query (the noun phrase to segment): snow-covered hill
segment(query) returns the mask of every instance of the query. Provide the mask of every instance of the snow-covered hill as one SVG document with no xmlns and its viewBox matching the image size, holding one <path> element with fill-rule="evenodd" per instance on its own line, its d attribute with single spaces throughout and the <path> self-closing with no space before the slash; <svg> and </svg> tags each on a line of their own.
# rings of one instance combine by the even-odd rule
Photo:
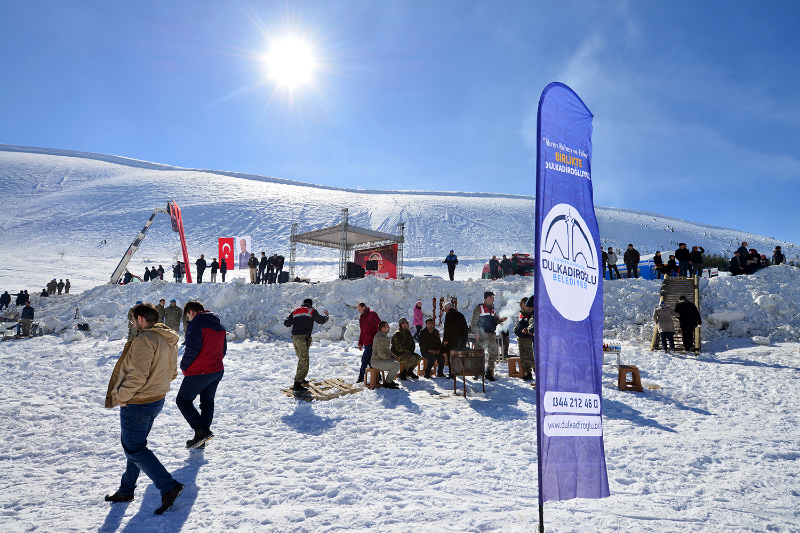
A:
<svg viewBox="0 0 800 533">
<path fill-rule="evenodd" d="M 278 252 L 288 257 L 288 241 L 292 222 L 303 232 L 340 223 L 340 209 L 348 207 L 350 224 L 396 234 L 398 222 L 405 222 L 405 271 L 414 274 L 445 274 L 441 260 L 452 247 L 461 258 L 458 279 L 475 278 L 490 255 L 533 251 L 534 197 L 519 195 L 402 191 L 403 183 L 397 183 L 397 191 L 339 189 L 278 179 L 219 171 L 184 169 L 107 155 L 0 145 L 0 175 L 6 208 L 0 211 L 0 248 L 5 252 L 0 271 L 0 287 L 40 289 L 50 278 L 70 278 L 76 292 L 106 282 L 125 250 L 154 210 L 174 198 L 182 208 L 190 257 L 215 256 L 217 238 L 251 234 L 256 251 Z M 622 248 L 633 242 L 642 254 L 675 249 L 678 241 L 701 245 L 709 252 L 730 253 L 743 239 L 768 256 L 776 244 L 781 245 L 791 260 L 799 251 L 790 243 L 742 231 L 676 219 L 664 215 L 597 206 L 597 215 L 604 247 Z M 131 265 L 131 272 L 142 273 L 145 266 L 163 264 L 166 268 L 179 257 L 179 243 L 164 215 L 159 214 Z M 298 274 L 323 280 L 336 278 L 338 257 L 334 250 L 298 246 Z"/>
</svg>

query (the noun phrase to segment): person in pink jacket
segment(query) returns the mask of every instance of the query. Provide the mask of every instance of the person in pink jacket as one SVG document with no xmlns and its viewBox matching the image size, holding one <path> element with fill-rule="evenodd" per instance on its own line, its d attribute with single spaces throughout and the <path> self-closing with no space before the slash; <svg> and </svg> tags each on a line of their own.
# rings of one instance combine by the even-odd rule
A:
<svg viewBox="0 0 800 533">
<path fill-rule="evenodd" d="M 413 336 L 413 338 L 416 342 L 418 340 L 418 336 L 420 332 L 424 326 L 424 318 L 422 310 L 422 301 L 417 301 L 413 310 L 413 316 L 412 325 L 416 327 L 416 331 Z"/>
</svg>

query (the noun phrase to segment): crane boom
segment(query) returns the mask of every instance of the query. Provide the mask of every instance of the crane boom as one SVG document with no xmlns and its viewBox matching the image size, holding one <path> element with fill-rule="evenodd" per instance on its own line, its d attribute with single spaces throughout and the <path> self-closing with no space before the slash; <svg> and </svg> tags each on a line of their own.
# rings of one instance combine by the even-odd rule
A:
<svg viewBox="0 0 800 533">
<path fill-rule="evenodd" d="M 110 284 L 115 284 L 119 282 L 119 280 L 133 256 L 138 249 L 148 230 L 152 224 L 157 213 L 169 213 L 168 210 L 158 207 L 157 206 L 144 226 L 142 230 L 138 233 L 126 252 L 112 275 L 110 280 Z"/>
</svg>

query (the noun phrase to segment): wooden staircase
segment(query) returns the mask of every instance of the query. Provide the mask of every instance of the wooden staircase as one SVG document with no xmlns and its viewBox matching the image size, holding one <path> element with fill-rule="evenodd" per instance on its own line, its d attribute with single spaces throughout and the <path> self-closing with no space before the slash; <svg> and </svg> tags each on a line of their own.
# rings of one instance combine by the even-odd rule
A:
<svg viewBox="0 0 800 533">
<path fill-rule="evenodd" d="M 695 304 L 699 310 L 700 305 L 699 296 L 699 282 L 697 277 L 669 277 L 664 279 L 660 292 L 661 297 L 659 301 L 665 301 L 669 308 L 674 309 L 679 300 L 679 296 L 685 296 L 687 300 Z M 687 348 L 683 346 L 683 340 L 681 332 L 680 324 L 677 318 L 672 318 L 675 330 L 674 338 L 676 350 L 682 350 L 693 351 L 698 355 L 700 351 L 700 328 L 695 328 L 695 346 Z M 655 326 L 651 346 L 651 350 L 655 350 L 659 348 L 660 338 L 657 327 Z"/>
</svg>

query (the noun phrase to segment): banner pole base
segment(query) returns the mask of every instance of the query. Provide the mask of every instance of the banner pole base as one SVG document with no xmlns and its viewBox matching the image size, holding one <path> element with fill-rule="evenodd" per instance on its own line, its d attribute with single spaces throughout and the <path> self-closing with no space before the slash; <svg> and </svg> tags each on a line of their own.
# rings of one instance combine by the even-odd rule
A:
<svg viewBox="0 0 800 533">
<path fill-rule="evenodd" d="M 538 528 L 539 533 L 544 533 L 544 524 L 543 509 L 543 505 L 539 505 L 539 530 Z"/>
</svg>

